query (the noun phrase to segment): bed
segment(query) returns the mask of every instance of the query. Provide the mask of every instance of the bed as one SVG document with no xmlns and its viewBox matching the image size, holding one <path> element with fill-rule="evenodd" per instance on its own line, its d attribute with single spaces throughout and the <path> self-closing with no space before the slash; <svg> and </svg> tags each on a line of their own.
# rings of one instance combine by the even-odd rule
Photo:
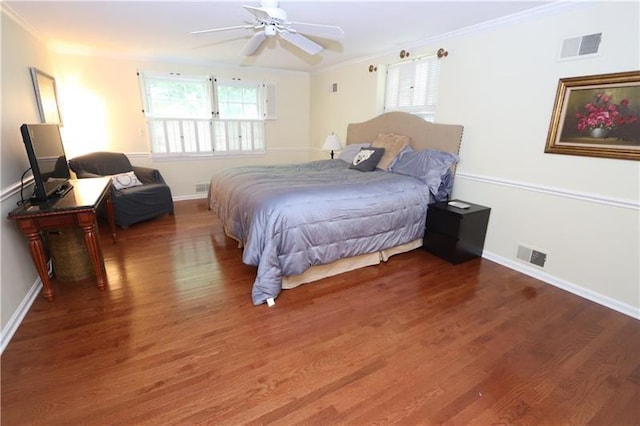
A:
<svg viewBox="0 0 640 426">
<path fill-rule="evenodd" d="M 242 262 L 258 267 L 251 295 L 254 304 L 272 303 L 281 291 L 337 274 L 386 261 L 391 256 L 421 247 L 428 203 L 450 196 L 462 134 L 462 126 L 430 123 L 412 115 L 400 112 L 388 112 L 367 121 L 348 125 L 346 146 L 337 159 L 315 161 L 299 164 L 237 167 L 220 172 L 212 177 L 208 197 L 209 206 L 219 218 L 227 236 L 236 240 L 243 249 Z M 366 152 L 381 156 L 377 167 L 369 171 L 362 171 L 361 154 Z M 417 163 L 421 173 L 415 173 Z"/>
</svg>

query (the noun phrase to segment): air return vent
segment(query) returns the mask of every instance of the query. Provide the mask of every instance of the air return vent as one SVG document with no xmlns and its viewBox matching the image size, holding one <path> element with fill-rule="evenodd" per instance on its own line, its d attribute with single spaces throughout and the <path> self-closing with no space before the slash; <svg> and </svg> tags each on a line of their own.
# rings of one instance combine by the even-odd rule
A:
<svg viewBox="0 0 640 426">
<path fill-rule="evenodd" d="M 516 258 L 527 263 L 529 263 L 542 268 L 544 267 L 547 257 L 547 253 L 542 252 L 522 245 L 519 245 L 517 249 Z"/>
<path fill-rule="evenodd" d="M 195 185 L 195 188 L 196 192 L 208 192 L 209 188 L 209 183 L 199 183 Z"/>
<path fill-rule="evenodd" d="M 593 34 L 587 35 L 563 40 L 560 55 L 560 59 L 566 59 L 575 58 L 588 55 L 594 55 L 598 53 L 602 35 L 602 33 L 597 33 Z"/>
</svg>

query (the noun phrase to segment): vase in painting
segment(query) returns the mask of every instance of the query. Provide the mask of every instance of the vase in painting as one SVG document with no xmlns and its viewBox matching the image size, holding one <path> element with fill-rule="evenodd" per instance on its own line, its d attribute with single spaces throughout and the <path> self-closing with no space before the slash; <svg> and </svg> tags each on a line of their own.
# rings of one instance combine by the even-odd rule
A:
<svg viewBox="0 0 640 426">
<path fill-rule="evenodd" d="M 593 138 L 604 138 L 608 135 L 608 130 L 605 128 L 594 128 L 589 131 L 589 135 Z"/>
</svg>

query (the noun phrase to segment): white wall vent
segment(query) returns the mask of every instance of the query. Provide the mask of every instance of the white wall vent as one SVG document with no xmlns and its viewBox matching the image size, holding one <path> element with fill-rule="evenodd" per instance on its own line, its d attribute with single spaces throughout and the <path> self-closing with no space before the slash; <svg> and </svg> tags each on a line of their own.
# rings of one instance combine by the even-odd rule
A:
<svg viewBox="0 0 640 426">
<path fill-rule="evenodd" d="M 196 184 L 195 187 L 196 192 L 208 192 L 210 184 L 208 183 L 198 183 L 200 184 Z"/>
<path fill-rule="evenodd" d="M 548 254 L 522 245 L 518 245 L 516 254 L 516 258 L 524 262 L 532 264 L 541 268 L 543 268 L 546 262 Z"/>
<path fill-rule="evenodd" d="M 598 53 L 602 37 L 602 33 L 596 33 L 572 38 L 563 40 L 560 53 L 560 59 L 567 59 L 580 57 L 590 55 L 594 55 Z"/>
</svg>

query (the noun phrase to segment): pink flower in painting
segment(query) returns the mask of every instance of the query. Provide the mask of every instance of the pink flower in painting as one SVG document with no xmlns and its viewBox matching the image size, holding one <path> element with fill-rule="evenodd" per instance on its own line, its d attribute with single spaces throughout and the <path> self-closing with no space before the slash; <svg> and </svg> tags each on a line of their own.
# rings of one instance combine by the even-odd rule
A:
<svg viewBox="0 0 640 426">
<path fill-rule="evenodd" d="M 628 99 L 623 99 L 618 106 L 612 102 L 612 96 L 600 92 L 595 95 L 595 101 L 586 103 L 581 111 L 576 113 L 577 123 L 577 129 L 581 132 L 589 131 L 596 128 L 604 128 L 608 130 L 613 130 L 618 126 L 635 123 L 639 118 L 633 114 L 623 114 L 620 109 L 627 109 L 630 103 Z"/>
</svg>

